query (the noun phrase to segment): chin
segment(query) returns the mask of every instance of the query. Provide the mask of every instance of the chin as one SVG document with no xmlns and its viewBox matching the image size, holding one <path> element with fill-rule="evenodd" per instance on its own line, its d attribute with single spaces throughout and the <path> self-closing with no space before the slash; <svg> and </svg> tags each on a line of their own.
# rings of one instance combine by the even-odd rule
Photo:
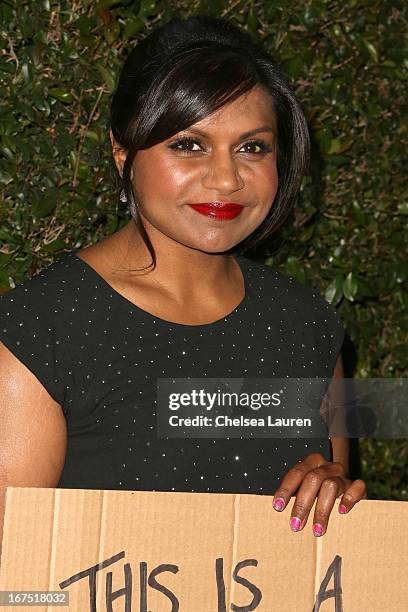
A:
<svg viewBox="0 0 408 612">
<path fill-rule="evenodd" d="M 249 235 L 248 231 L 242 232 L 228 232 L 228 228 L 223 228 L 223 231 L 218 230 L 201 234 L 194 232 L 189 235 L 187 231 L 183 231 L 181 235 L 176 236 L 175 233 L 171 236 L 174 240 L 190 248 L 211 254 L 223 253 L 232 249 L 245 239 Z"/>
<path fill-rule="evenodd" d="M 216 244 L 209 242 L 205 244 L 201 243 L 202 244 L 191 244 L 187 246 L 191 246 L 190 247 L 208 254 L 221 254 L 230 250 L 234 248 L 240 242 L 234 241 L 226 241 L 222 243 L 220 242 Z"/>
</svg>

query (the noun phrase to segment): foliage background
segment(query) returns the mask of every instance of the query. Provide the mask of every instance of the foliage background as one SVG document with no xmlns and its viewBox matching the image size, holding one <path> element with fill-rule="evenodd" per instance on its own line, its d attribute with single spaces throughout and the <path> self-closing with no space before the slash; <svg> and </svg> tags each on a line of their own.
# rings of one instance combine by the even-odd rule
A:
<svg viewBox="0 0 408 612">
<path fill-rule="evenodd" d="M 315 285 L 337 309 L 349 335 L 344 357 L 347 376 L 366 377 L 406 377 L 408 359 L 407 228 L 408 204 L 403 163 L 406 140 L 404 79 L 408 65 L 405 37 L 406 11 L 404 2 L 384 0 L 257 0 L 136 0 L 66 1 L 34 0 L 0 1 L 0 78 L 3 98 L 0 110 L 0 182 L 2 192 L 0 214 L 0 287 L 3 292 L 41 269 L 66 252 L 95 242 L 126 224 L 130 218 L 118 198 L 108 136 L 108 108 L 118 73 L 130 47 L 156 25 L 176 15 L 185 16 L 198 13 L 228 17 L 262 42 L 289 77 L 308 116 L 313 142 L 313 161 L 309 175 L 305 179 L 298 207 L 284 228 L 259 250 L 246 255 L 266 262 L 308 284 Z M 365 440 L 353 446 L 353 473 L 366 479 L 370 498 L 408 500 L 408 440 Z"/>
</svg>

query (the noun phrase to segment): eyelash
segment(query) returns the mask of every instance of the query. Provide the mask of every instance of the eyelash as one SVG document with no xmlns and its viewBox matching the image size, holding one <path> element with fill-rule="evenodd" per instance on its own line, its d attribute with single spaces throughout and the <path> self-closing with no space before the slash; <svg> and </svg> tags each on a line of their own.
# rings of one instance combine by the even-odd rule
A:
<svg viewBox="0 0 408 612">
<path fill-rule="evenodd" d="M 169 148 L 183 153 L 189 155 L 200 152 L 198 151 L 192 151 L 180 149 L 178 147 L 183 144 L 199 144 L 201 147 L 201 144 L 199 140 L 188 137 L 183 137 L 174 142 L 169 145 Z M 250 145 L 248 144 L 259 146 L 261 150 L 255 153 L 247 153 L 250 154 L 261 155 L 273 151 L 264 141 L 260 140 L 251 140 L 246 142 L 243 146 Z"/>
</svg>

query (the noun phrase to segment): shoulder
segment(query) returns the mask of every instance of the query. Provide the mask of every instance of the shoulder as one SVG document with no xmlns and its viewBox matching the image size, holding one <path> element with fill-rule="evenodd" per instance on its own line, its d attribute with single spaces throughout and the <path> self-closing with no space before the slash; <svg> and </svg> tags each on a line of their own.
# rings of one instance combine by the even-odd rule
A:
<svg viewBox="0 0 408 612">
<path fill-rule="evenodd" d="M 71 252 L 41 271 L 31 278 L 26 280 L 9 291 L 0 295 L 0 317 L 4 316 L 8 310 L 23 312 L 27 309 L 32 316 L 36 310 L 50 312 L 53 306 L 62 310 L 68 307 L 67 300 L 68 296 L 73 296 L 73 289 L 81 280 L 81 261 Z"/>
<path fill-rule="evenodd" d="M 298 304 L 320 310 L 327 311 L 332 311 L 336 310 L 325 300 L 320 291 L 312 286 L 302 284 L 292 277 L 283 274 L 271 266 L 241 256 L 241 259 L 248 268 L 250 272 L 249 277 L 252 284 L 256 284 L 258 288 L 265 297 L 274 297 L 274 299 L 279 299 L 281 303 L 285 302 L 289 302 L 294 306 Z"/>
<path fill-rule="evenodd" d="M 252 311 L 260 320 L 267 321 L 274 333 L 275 342 L 279 343 L 279 349 L 283 356 L 285 345 L 289 352 L 287 355 L 292 367 L 300 364 L 302 377 L 306 371 L 314 376 L 331 376 L 344 341 L 345 331 L 341 321 L 334 307 L 328 303 L 318 290 L 311 286 L 303 285 L 293 278 L 284 275 L 272 267 L 245 258 L 242 263 L 247 266 L 247 278 L 250 284 L 249 291 L 257 308 Z"/>
<path fill-rule="evenodd" d="M 317 331 L 326 330 L 340 339 L 344 336 L 344 330 L 336 309 L 330 304 L 326 300 L 315 287 L 302 284 L 290 276 L 286 276 L 274 268 L 265 264 L 251 260 L 241 256 L 242 263 L 247 266 L 248 272 L 247 276 L 251 285 L 252 294 L 256 295 L 262 305 L 270 312 L 281 318 L 290 319 L 292 327 L 297 328 L 311 325 Z"/>
<path fill-rule="evenodd" d="M 0 296 L 0 341 L 14 356 L 32 372 L 55 401 L 63 407 L 65 399 L 65 385 L 75 349 L 77 330 L 74 331 L 74 312 L 77 298 L 75 288 L 79 286 L 81 274 L 80 260 L 69 254 L 8 292 Z"/>
<path fill-rule="evenodd" d="M 14 292 L 26 292 L 33 290 L 38 290 L 42 287 L 54 287 L 62 283 L 67 279 L 67 275 L 71 276 L 76 274 L 75 264 L 77 263 L 78 259 L 75 255 L 75 251 L 70 251 L 54 261 L 53 263 L 43 268 L 30 278 L 28 278 L 18 285 L 12 290 L 2 295 L 9 295 Z"/>
</svg>

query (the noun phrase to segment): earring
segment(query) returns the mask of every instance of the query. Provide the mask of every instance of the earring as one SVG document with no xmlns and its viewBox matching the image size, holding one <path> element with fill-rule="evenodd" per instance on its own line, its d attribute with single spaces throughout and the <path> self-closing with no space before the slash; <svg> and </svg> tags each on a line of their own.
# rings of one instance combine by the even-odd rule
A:
<svg viewBox="0 0 408 612">
<path fill-rule="evenodd" d="M 121 202 L 125 202 L 125 203 L 127 202 L 127 198 L 125 192 L 125 191 L 123 188 L 120 193 L 120 200 Z"/>
</svg>

